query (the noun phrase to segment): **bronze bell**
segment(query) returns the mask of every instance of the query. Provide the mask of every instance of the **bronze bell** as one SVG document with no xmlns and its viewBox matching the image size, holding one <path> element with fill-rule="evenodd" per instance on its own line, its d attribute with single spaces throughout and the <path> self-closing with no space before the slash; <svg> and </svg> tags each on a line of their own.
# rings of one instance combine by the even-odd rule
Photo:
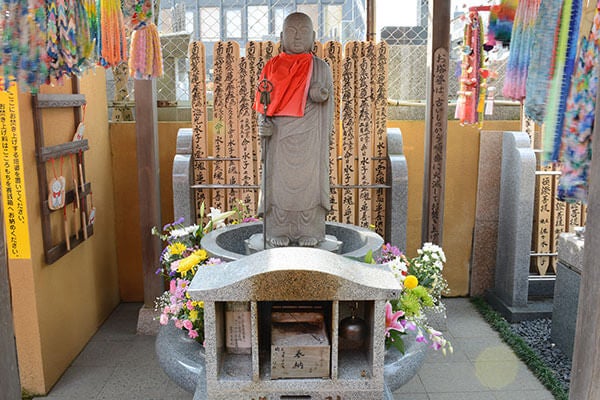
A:
<svg viewBox="0 0 600 400">
<path fill-rule="evenodd" d="M 339 326 L 339 335 L 344 343 L 344 347 L 351 348 L 359 348 L 363 346 L 364 342 L 367 337 L 368 329 L 366 322 L 363 319 L 356 316 L 356 311 L 358 307 L 358 303 L 356 306 L 352 308 L 352 315 L 341 320 Z"/>
</svg>

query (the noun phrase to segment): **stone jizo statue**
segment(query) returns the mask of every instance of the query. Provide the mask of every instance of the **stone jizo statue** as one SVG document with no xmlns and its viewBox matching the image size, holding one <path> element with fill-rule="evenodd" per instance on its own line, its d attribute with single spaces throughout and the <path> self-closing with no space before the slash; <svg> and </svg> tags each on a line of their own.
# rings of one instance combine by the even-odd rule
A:
<svg viewBox="0 0 600 400">
<path fill-rule="evenodd" d="M 267 196 L 263 213 L 266 225 L 266 239 L 270 245 L 278 247 L 296 244 L 300 246 L 317 246 L 325 237 L 325 218 L 330 208 L 329 165 L 329 142 L 333 124 L 333 85 L 331 69 L 324 61 L 312 54 L 315 37 L 312 21 L 308 15 L 301 13 L 292 13 L 285 19 L 281 36 L 282 52 L 267 62 L 259 80 L 267 79 L 272 85 L 266 116 L 264 106 L 260 103 L 261 93 L 257 91 L 254 108 L 259 114 L 259 134 L 263 140 L 267 140 L 266 173 L 262 181 L 263 196 Z"/>
</svg>

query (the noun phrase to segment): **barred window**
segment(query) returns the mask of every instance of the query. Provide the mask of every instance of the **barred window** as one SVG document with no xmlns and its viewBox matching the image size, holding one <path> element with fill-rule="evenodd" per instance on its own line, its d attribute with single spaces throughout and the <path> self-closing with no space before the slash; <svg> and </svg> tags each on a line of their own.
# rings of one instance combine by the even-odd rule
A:
<svg viewBox="0 0 600 400">
<path fill-rule="evenodd" d="M 264 36 L 268 33 L 269 19 L 268 10 L 268 6 L 248 6 L 248 40 L 256 40 L 254 41 L 262 40 Z"/>
<path fill-rule="evenodd" d="M 206 41 L 218 41 L 220 38 L 220 11 L 219 7 L 200 7 L 200 36 L 201 40 Z"/>
<path fill-rule="evenodd" d="M 229 9 L 225 11 L 225 21 L 226 35 L 227 39 L 242 39 L 242 9 Z"/>
<path fill-rule="evenodd" d="M 334 40 L 341 41 L 342 14 L 342 5 L 327 5 L 324 10 L 325 12 L 325 19 L 324 23 L 325 27 L 325 31 L 323 33 L 327 40 Z"/>
</svg>

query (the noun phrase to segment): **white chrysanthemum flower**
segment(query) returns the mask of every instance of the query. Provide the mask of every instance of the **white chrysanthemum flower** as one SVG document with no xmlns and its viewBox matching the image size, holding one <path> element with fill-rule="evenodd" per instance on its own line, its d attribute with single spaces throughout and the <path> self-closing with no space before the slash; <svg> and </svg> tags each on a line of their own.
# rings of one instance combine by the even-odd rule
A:
<svg viewBox="0 0 600 400">
<path fill-rule="evenodd" d="M 198 225 L 193 225 L 181 228 L 175 229 L 169 232 L 170 237 L 173 238 L 177 238 L 187 236 L 194 233 L 199 228 Z"/>
<path fill-rule="evenodd" d="M 393 260 L 388 263 L 394 275 L 398 280 L 401 284 L 403 282 L 406 275 L 408 271 L 408 268 L 405 262 L 401 261 L 400 258 L 394 258 Z"/>
</svg>

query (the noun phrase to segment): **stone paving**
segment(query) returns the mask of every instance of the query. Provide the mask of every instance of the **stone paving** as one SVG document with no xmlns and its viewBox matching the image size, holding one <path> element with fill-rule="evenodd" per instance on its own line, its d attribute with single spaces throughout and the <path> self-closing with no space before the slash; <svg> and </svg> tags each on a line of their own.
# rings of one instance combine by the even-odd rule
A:
<svg viewBox="0 0 600 400">
<path fill-rule="evenodd" d="M 447 329 L 445 334 L 453 344 L 454 354 L 447 356 L 431 351 L 422 369 L 413 379 L 394 393 L 394 400 L 553 400 L 552 395 L 500 339 L 497 333 L 484 321 L 468 299 L 460 298 L 445 299 L 448 311 Z M 154 349 L 154 337 L 135 335 L 137 314 L 141 305 L 136 303 L 122 303 L 111 315 L 94 336 L 47 396 L 34 398 L 53 400 L 101 400 L 192 400 L 193 396 L 176 386 L 162 371 L 158 365 Z"/>
</svg>

